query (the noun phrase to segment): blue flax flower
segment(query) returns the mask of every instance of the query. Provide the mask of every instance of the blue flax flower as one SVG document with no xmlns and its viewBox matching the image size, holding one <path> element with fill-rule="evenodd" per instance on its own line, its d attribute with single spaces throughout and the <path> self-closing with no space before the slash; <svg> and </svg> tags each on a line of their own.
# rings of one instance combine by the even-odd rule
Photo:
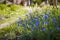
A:
<svg viewBox="0 0 60 40">
<path fill-rule="evenodd" d="M 30 24 L 33 24 L 33 22 L 30 22 Z"/>
<path fill-rule="evenodd" d="M 58 22 L 57 21 L 56 18 L 53 18 L 52 21 L 54 23 Z"/>
<path fill-rule="evenodd" d="M 23 20 L 21 20 L 17 23 L 22 24 Z"/>
<path fill-rule="evenodd" d="M 38 26 L 39 25 L 39 21 L 36 21 L 35 25 Z"/>
<path fill-rule="evenodd" d="M 43 16 L 47 21 L 49 17 L 48 15 L 43 15 Z"/>
<path fill-rule="evenodd" d="M 34 20 L 31 21 L 34 22 Z"/>
<path fill-rule="evenodd" d="M 18 22 L 21 24 L 22 24 L 22 21 Z"/>
<path fill-rule="evenodd" d="M 42 31 L 45 32 L 46 30 L 46 28 L 42 28 Z"/>
<path fill-rule="evenodd" d="M 33 24 L 34 20 L 31 20 L 30 24 Z"/>
<path fill-rule="evenodd" d="M 60 30 L 60 27 L 55 28 L 58 30 Z"/>
<path fill-rule="evenodd" d="M 50 23 L 47 21 L 44 23 L 48 25 Z"/>
<path fill-rule="evenodd" d="M 26 25 L 27 24 L 23 24 L 21 25 L 25 27 Z"/>
<path fill-rule="evenodd" d="M 34 29 L 34 27 L 32 27 L 32 32 Z"/>
<path fill-rule="evenodd" d="M 34 20 L 38 21 L 37 20 L 39 19 L 35 17 Z"/>
<path fill-rule="evenodd" d="M 60 19 L 60 16 L 57 17 Z"/>
</svg>

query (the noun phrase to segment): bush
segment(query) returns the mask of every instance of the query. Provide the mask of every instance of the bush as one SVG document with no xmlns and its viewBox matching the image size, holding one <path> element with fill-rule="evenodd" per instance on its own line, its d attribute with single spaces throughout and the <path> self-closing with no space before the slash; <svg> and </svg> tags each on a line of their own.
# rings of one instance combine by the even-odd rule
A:
<svg viewBox="0 0 60 40">
<path fill-rule="evenodd" d="M 51 34 L 53 37 L 53 35 L 56 30 L 60 30 L 60 24 L 59 26 L 60 22 L 60 11 L 59 13 L 60 9 L 59 7 L 58 9 L 55 7 L 49 6 L 51 7 L 45 7 L 34 10 L 33 9 L 34 12 L 33 13 L 29 13 L 24 16 L 25 17 L 27 17 L 25 19 L 21 18 L 20 19 L 20 20 L 13 24 L 10 24 L 12 25 L 8 27 L 0 30 L 1 31 L 0 34 L 0 40 L 3 36 L 6 40 L 10 40 L 8 39 L 13 40 L 52 40 Z"/>
</svg>

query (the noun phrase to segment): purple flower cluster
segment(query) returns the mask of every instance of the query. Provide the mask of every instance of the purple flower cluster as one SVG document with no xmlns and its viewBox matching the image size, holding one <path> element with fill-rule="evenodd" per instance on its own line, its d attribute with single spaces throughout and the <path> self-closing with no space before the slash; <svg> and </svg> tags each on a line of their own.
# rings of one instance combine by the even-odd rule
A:
<svg viewBox="0 0 60 40">
<path fill-rule="evenodd" d="M 49 14 L 43 14 L 44 19 L 48 20 L 49 18 Z"/>
<path fill-rule="evenodd" d="M 57 27 L 56 30 L 60 30 L 60 27 Z"/>
<path fill-rule="evenodd" d="M 42 31 L 45 32 L 46 32 L 46 28 L 42 28 Z"/>
<path fill-rule="evenodd" d="M 56 18 L 53 18 L 52 21 L 54 23 L 58 22 L 57 21 Z"/>
<path fill-rule="evenodd" d="M 39 21 L 36 21 L 35 25 L 38 26 L 39 25 Z"/>
<path fill-rule="evenodd" d="M 42 30 L 44 32 L 46 31 L 46 28 L 39 29 L 39 27 L 45 26 L 44 27 L 48 26 L 49 28 L 51 24 L 52 24 L 52 26 L 54 26 L 53 23 L 57 23 L 57 18 L 56 17 L 54 17 L 54 15 L 52 14 L 50 15 L 50 13 L 47 13 L 47 14 L 43 14 L 39 16 L 35 14 L 34 16 L 33 14 L 25 15 L 28 16 L 28 18 L 26 18 L 27 20 L 25 20 L 23 21 L 22 19 L 21 21 L 18 22 L 19 25 L 18 26 L 22 25 L 23 27 L 28 27 L 29 26 L 30 28 L 27 29 L 30 29 L 31 28 L 32 30 L 35 30 L 35 28 L 34 27 L 37 27 L 39 30 Z M 60 28 L 57 28 L 57 30 L 60 30 Z M 60 18 L 60 16 L 57 17 Z M 52 23 L 50 24 L 50 23 Z M 27 26 L 27 25 L 29 25 Z"/>
<path fill-rule="evenodd" d="M 60 19 L 60 16 L 57 17 Z"/>
</svg>

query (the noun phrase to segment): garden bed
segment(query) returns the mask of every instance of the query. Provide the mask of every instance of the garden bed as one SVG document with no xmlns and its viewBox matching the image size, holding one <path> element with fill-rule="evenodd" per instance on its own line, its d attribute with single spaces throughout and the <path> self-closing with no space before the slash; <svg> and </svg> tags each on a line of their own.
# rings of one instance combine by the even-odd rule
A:
<svg viewBox="0 0 60 40">
<path fill-rule="evenodd" d="M 34 9 L 33 7 L 33 12 L 30 11 L 26 14 L 20 14 L 21 17 L 19 17 L 19 20 L 10 25 L 7 26 L 1 29 L 0 30 L 0 39 L 3 40 L 54 40 L 55 35 L 54 37 L 54 35 L 56 30 L 60 30 L 60 11 L 59 13 L 60 9 L 60 8 L 58 8 L 51 6 L 47 6 L 40 8 L 41 7 Z"/>
</svg>

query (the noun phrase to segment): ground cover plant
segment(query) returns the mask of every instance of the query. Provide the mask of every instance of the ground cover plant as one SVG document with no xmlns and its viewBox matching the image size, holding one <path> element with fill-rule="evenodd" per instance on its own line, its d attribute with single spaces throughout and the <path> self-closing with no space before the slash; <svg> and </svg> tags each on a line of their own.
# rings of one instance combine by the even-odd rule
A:
<svg viewBox="0 0 60 40">
<path fill-rule="evenodd" d="M 54 37 L 55 31 L 59 31 L 60 29 L 60 11 L 59 13 L 60 9 L 60 8 L 58 8 L 51 6 L 47 6 L 43 7 L 38 9 L 38 8 L 35 10 L 33 9 L 34 12 L 29 12 L 22 17 L 19 17 L 19 20 L 12 24 L 2 29 L 0 29 L 0 39 L 3 40 L 54 40 L 55 35 Z"/>
<path fill-rule="evenodd" d="M 0 4 L 0 24 L 7 22 L 10 20 L 16 19 L 21 15 L 25 14 L 27 11 L 28 10 L 24 9 L 24 7 L 20 5 L 16 5 L 14 4 L 10 5 L 10 7 L 7 6 L 9 5 L 4 4 Z"/>
</svg>

